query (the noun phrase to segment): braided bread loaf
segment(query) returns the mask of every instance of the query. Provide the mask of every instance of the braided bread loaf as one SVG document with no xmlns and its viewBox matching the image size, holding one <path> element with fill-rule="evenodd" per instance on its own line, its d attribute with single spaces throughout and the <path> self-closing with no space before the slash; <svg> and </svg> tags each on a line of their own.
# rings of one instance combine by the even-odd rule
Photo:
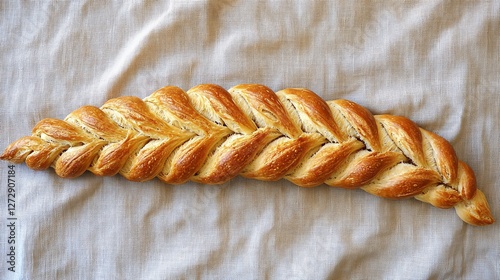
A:
<svg viewBox="0 0 500 280">
<path fill-rule="evenodd" d="M 358 104 L 345 100 L 326 101 L 307 89 L 286 89 L 275 93 L 265 86 L 252 84 L 235 86 L 228 91 L 216 85 L 198 85 L 187 92 L 172 86 L 161 88 L 143 100 L 136 97 L 122 97 L 109 100 L 102 107 L 84 106 L 74 111 L 63 120 L 44 119 L 34 127 L 32 136 L 23 137 L 9 145 L 0 158 L 17 163 L 25 162 L 32 169 L 45 169 L 51 166 L 60 177 L 76 177 L 88 170 L 94 174 L 106 176 L 119 173 L 131 181 L 145 181 L 156 177 L 169 184 L 180 184 L 189 180 L 207 184 L 221 184 L 238 175 L 254 179 L 274 181 L 284 178 L 299 186 L 311 187 L 323 184 L 350 189 L 359 188 L 377 196 L 388 198 L 412 197 L 441 208 L 454 207 L 462 220 L 473 225 L 486 225 L 494 222 L 484 195 L 476 186 L 474 172 L 463 162 L 458 160 L 452 146 L 443 138 L 418 126 L 404 117 L 388 115 L 374 115 Z"/>
</svg>

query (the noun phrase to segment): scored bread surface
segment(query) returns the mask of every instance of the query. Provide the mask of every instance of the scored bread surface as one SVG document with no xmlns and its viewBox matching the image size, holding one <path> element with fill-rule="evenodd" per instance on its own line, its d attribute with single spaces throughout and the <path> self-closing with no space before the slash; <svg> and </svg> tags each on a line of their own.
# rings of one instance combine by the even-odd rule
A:
<svg viewBox="0 0 500 280">
<path fill-rule="evenodd" d="M 452 146 L 443 138 L 418 126 L 406 117 L 390 115 L 372 115 L 366 108 L 347 100 L 325 101 L 310 90 L 299 88 L 286 89 L 276 92 L 262 85 L 246 84 L 235 86 L 227 91 L 218 85 L 204 84 L 195 87 L 186 92 L 175 86 L 163 87 L 144 99 L 128 96 L 111 99 L 101 107 L 84 106 L 72 112 L 63 120 L 43 119 L 33 128 L 32 135 L 21 138 L 7 147 L 0 159 L 18 163 L 25 162 L 30 168 L 38 170 L 50 167 L 61 177 L 76 177 L 88 170 L 96 175 L 109 176 L 119 173 L 129 180 L 144 181 L 156 178 L 170 184 L 181 184 L 189 180 L 206 184 L 221 184 L 238 175 L 259 180 L 274 181 L 284 178 L 302 187 L 312 187 L 322 184 L 350 189 L 359 188 L 376 196 L 394 199 L 412 197 L 440 208 L 454 207 L 460 218 L 469 224 L 484 225 L 494 223 L 485 195 L 476 188 L 475 174 L 468 165 L 458 159 Z"/>
</svg>

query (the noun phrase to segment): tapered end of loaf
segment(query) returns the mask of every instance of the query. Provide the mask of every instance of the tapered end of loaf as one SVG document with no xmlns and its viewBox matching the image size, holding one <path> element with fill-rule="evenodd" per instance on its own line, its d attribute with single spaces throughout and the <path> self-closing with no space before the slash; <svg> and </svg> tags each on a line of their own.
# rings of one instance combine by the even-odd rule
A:
<svg viewBox="0 0 500 280">
<path fill-rule="evenodd" d="M 25 143 L 27 139 L 26 140 L 27 137 L 18 140 L 10 144 L 3 152 L 0 156 L 0 160 L 11 161 L 9 162 L 16 163 L 23 163 L 28 155 L 33 151 L 30 150 L 25 148 Z"/>
<path fill-rule="evenodd" d="M 484 194 L 479 190 L 477 190 L 474 196 L 471 200 L 465 200 L 455 205 L 456 212 L 461 219 L 467 223 L 473 225 L 480 226 L 492 224 L 495 221 L 492 215 L 487 201 Z"/>
<path fill-rule="evenodd" d="M 41 170 L 49 168 L 54 159 L 57 157 L 64 147 L 58 147 L 44 141 L 37 137 L 25 136 L 15 141 L 8 146 L 0 156 L 0 160 L 8 161 L 16 164 L 25 162 L 28 167 L 35 170 Z"/>
</svg>

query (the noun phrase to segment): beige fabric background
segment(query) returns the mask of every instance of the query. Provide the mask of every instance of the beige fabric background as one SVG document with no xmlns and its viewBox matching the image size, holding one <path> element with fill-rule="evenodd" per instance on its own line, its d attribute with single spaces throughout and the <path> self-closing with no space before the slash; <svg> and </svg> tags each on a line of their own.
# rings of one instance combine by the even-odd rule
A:
<svg viewBox="0 0 500 280">
<path fill-rule="evenodd" d="M 346 98 L 368 107 L 372 112 L 403 115 L 449 139 L 458 155 L 476 171 L 479 188 L 486 194 L 495 217 L 500 219 L 500 191 L 498 165 L 500 130 L 500 1 L 173 1 L 164 3 L 159 1 L 83 1 L 0 1 L 0 129 L 0 148 L 31 131 L 36 122 L 46 117 L 61 118 L 82 105 L 102 105 L 107 99 L 124 95 L 146 96 L 164 85 L 176 85 L 186 90 L 200 83 L 216 83 L 228 88 L 240 83 L 262 83 L 275 90 L 290 87 L 307 87 L 326 99 Z M 237 178 L 222 186 L 205 186 L 192 183 L 179 186 L 164 185 L 157 180 L 144 183 L 128 182 L 119 176 L 102 178 L 87 174 L 73 180 L 59 179 L 53 171 L 37 172 L 16 164 L 16 273 L 7 270 L 7 181 L 8 163 L 0 162 L 0 279 L 404 279 L 500 279 L 499 223 L 486 227 L 474 227 L 464 224 L 452 210 L 440 210 L 415 200 L 392 201 L 378 198 L 357 190 L 351 191 L 323 186 L 312 189 L 301 189 L 285 181 L 269 183 Z"/>
</svg>

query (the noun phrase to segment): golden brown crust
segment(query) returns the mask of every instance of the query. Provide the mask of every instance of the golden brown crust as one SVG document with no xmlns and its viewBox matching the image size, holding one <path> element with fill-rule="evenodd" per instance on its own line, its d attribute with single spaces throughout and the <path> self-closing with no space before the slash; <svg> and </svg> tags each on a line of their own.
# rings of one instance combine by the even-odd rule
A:
<svg viewBox="0 0 500 280">
<path fill-rule="evenodd" d="M 190 180 L 207 184 L 221 184 L 238 175 L 259 180 L 278 180 L 284 178 L 300 186 L 311 187 L 323 184 L 345 188 L 360 188 L 377 196 L 394 199 L 412 197 L 440 208 L 455 207 L 457 213 L 465 222 L 476 225 L 490 224 L 494 221 L 483 193 L 476 189 L 476 179 L 471 168 L 458 159 L 452 146 L 444 138 L 423 129 L 407 118 L 389 115 L 372 115 L 366 108 L 347 100 L 334 100 L 326 102 L 309 89 L 285 89 L 275 93 L 265 86 L 252 84 L 239 85 L 227 90 L 217 85 L 207 84 L 197 86 L 186 92 L 175 86 L 161 88 L 143 100 L 128 96 L 109 100 L 102 107 L 84 106 L 70 113 L 64 120 L 44 119 L 33 128 L 32 136 L 23 137 L 9 145 L 0 158 L 18 163 L 25 162 L 32 169 L 45 169 L 52 166 L 60 177 L 76 177 L 88 170 L 96 175 L 109 176 L 119 173 L 131 181 L 143 181 L 157 178 L 169 184 L 180 184 Z"/>
</svg>

